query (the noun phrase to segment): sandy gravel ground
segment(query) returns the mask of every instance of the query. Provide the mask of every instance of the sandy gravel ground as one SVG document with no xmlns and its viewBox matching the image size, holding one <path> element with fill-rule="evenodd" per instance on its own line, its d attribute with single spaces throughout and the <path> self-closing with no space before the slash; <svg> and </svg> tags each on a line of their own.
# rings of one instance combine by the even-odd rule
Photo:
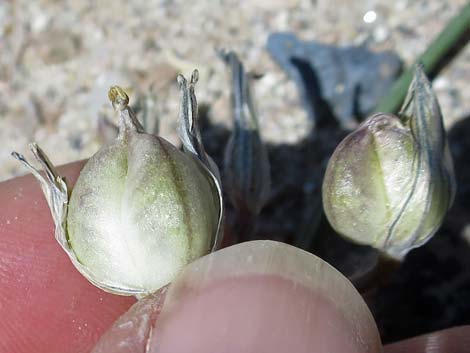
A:
<svg viewBox="0 0 470 353">
<path fill-rule="evenodd" d="M 309 132 L 309 121 L 299 101 L 295 86 L 271 59 L 265 48 L 268 35 L 275 31 L 292 31 L 303 39 L 338 44 L 366 44 L 374 50 L 394 49 L 408 65 L 418 56 L 466 1 L 462 0 L 442 1 L 327 0 L 187 1 L 98 1 L 8 0 L 0 2 L 0 138 L 2 145 L 0 152 L 0 180 L 24 173 L 24 169 L 10 157 L 10 151 L 26 152 L 28 142 L 36 140 L 57 164 L 88 157 L 96 151 L 104 140 L 97 127 L 100 114 L 111 114 L 105 93 L 111 84 L 119 84 L 130 89 L 134 101 L 148 92 L 152 84 L 158 100 L 154 111 L 161 119 L 161 134 L 177 144 L 175 129 L 179 97 L 175 78 L 178 72 L 188 73 L 194 68 L 199 68 L 201 76 L 197 89 L 199 101 L 208 105 L 211 122 L 230 127 L 227 70 L 215 54 L 215 48 L 235 49 L 248 68 L 264 75 L 256 84 L 255 89 L 263 136 L 268 142 L 294 144 Z M 470 52 L 468 45 L 458 57 L 437 79 L 434 84 L 448 127 L 470 113 L 470 90 L 466 89 L 470 78 Z"/>
</svg>

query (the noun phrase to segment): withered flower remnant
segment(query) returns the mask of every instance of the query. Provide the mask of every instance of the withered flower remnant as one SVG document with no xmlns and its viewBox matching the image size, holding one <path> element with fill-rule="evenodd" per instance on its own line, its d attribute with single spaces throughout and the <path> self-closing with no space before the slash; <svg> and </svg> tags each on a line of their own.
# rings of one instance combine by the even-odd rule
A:
<svg viewBox="0 0 470 353">
<path fill-rule="evenodd" d="M 266 147 L 261 138 L 259 128 L 258 116 L 253 103 L 251 88 L 252 74 L 246 73 L 242 63 L 234 52 L 221 51 L 219 55 L 231 70 L 231 95 L 232 115 L 234 124 L 232 134 L 225 148 L 224 163 L 224 182 L 230 201 L 240 215 L 253 218 L 257 216 L 267 201 L 270 193 L 271 180 L 270 173 L 270 166 Z"/>
<path fill-rule="evenodd" d="M 358 243 L 373 246 L 393 258 L 401 259 L 412 249 L 422 245 L 432 237 L 440 226 L 448 209 L 452 204 L 455 193 L 455 181 L 453 167 L 440 109 L 430 83 L 426 77 L 421 66 L 416 66 L 413 80 L 409 88 L 407 97 L 398 116 L 382 113 L 376 114 L 370 117 L 340 143 L 330 159 L 325 175 L 322 189 L 324 210 L 329 221 L 335 230 L 346 238 Z"/>
<path fill-rule="evenodd" d="M 145 133 L 129 105 L 129 97 L 120 87 L 114 86 L 109 91 L 109 99 L 120 117 L 119 134 L 115 141 L 99 150 L 85 165 L 74 187 L 70 190 L 41 149 L 35 144 L 30 145 L 32 151 L 45 170 L 45 178 L 19 154 L 13 153 L 34 175 L 40 183 L 50 207 L 56 227 L 55 236 L 77 269 L 91 282 L 102 289 L 116 294 L 142 296 L 154 292 L 171 281 L 187 264 L 213 250 L 220 239 L 222 215 L 223 210 L 218 172 L 204 151 L 197 127 L 197 106 L 194 93 L 194 85 L 198 79 L 196 70 L 189 84 L 183 76 L 178 77 L 181 92 L 180 131 L 184 147 L 184 153 L 163 138 Z"/>
</svg>

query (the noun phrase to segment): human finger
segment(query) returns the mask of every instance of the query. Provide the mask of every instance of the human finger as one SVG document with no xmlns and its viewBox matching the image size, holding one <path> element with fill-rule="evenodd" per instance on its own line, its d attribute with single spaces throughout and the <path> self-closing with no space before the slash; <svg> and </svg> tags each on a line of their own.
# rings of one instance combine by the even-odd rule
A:
<svg viewBox="0 0 470 353">
<path fill-rule="evenodd" d="M 105 334 L 94 349 L 92 353 L 129 353 L 144 350 L 149 353 L 210 352 L 239 353 L 244 352 L 271 353 L 291 351 L 300 353 L 307 352 L 375 353 L 381 351 L 381 343 L 375 323 L 363 299 L 347 279 L 325 262 L 314 255 L 285 244 L 269 241 L 255 241 L 235 245 L 215 252 L 192 263 L 169 285 L 168 289 L 139 302 L 113 325 L 112 329 Z"/>
<path fill-rule="evenodd" d="M 423 335 L 411 338 L 406 340 L 384 346 L 384 353 L 466 353 L 470 352 L 470 326 L 460 326 Z"/>
<path fill-rule="evenodd" d="M 133 299 L 108 294 L 96 288 L 78 273 L 54 238 L 54 227 L 49 209 L 38 183 L 29 175 L 0 183 L 0 351 L 20 353 L 26 352 L 51 353 L 87 353 L 106 329 L 124 312 L 134 303 Z M 78 162 L 59 168 L 60 174 L 65 175 L 70 184 L 75 181 L 84 162 Z"/>
</svg>

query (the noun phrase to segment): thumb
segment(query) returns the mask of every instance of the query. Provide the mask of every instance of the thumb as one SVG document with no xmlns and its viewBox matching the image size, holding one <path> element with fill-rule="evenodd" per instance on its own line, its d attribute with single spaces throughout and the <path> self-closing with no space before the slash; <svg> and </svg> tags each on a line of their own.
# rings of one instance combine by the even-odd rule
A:
<svg viewBox="0 0 470 353">
<path fill-rule="evenodd" d="M 154 353 L 244 352 L 271 353 L 292 351 L 300 353 L 327 352 L 350 353 L 354 352 L 373 353 L 381 352 L 381 343 L 375 323 L 364 301 L 348 280 L 320 258 L 286 244 L 269 241 L 256 241 L 238 244 L 206 256 L 189 265 L 166 290 L 140 301 L 114 324 L 113 328 L 104 335 L 92 353 L 129 353 L 139 351 Z"/>
</svg>

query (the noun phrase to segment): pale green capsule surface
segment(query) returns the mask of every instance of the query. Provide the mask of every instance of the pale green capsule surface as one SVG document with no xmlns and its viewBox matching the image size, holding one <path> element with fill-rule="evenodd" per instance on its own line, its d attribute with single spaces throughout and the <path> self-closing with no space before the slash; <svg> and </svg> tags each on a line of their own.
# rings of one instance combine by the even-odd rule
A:
<svg viewBox="0 0 470 353">
<path fill-rule="evenodd" d="M 50 208 L 55 225 L 55 237 L 78 271 L 96 286 L 106 291 L 122 295 L 135 295 L 139 298 L 156 291 L 170 282 L 187 264 L 217 248 L 222 237 L 223 203 L 218 168 L 205 152 L 197 125 L 197 104 L 193 88 L 199 75 L 194 71 L 189 82 L 182 76 L 178 76 L 181 94 L 179 129 L 184 149 L 180 150 L 162 138 L 146 133 L 130 107 L 128 95 L 119 87 L 115 86 L 110 89 L 108 96 L 120 117 L 119 134 L 113 143 L 99 150 L 84 166 L 75 185 L 71 188 L 57 172 L 45 153 L 34 143 L 30 144 L 31 151 L 46 173 L 41 173 L 20 154 L 13 152 L 13 156 L 32 172 L 40 184 Z"/>
<path fill-rule="evenodd" d="M 455 183 L 452 164 L 439 107 L 430 85 L 420 67 L 417 67 L 407 100 L 401 113 L 397 116 L 390 114 L 379 113 L 369 118 L 339 144 L 329 161 L 324 178 L 322 193 L 324 209 L 329 222 L 338 233 L 355 242 L 375 247 L 393 258 L 400 259 L 410 250 L 423 244 L 435 233 L 441 224 L 455 194 Z"/>
<path fill-rule="evenodd" d="M 120 138 L 112 145 L 101 150 L 91 158 L 83 169 L 72 191 L 67 219 L 67 232 L 70 244 L 79 262 L 88 268 L 94 275 L 96 280 L 109 281 L 122 287 L 140 289 L 150 293 L 168 283 L 185 265 L 210 252 L 213 246 L 218 224 L 218 200 L 215 195 L 213 182 L 195 159 L 183 153 L 162 138 L 138 132 L 130 132 L 126 138 Z"/>
</svg>

